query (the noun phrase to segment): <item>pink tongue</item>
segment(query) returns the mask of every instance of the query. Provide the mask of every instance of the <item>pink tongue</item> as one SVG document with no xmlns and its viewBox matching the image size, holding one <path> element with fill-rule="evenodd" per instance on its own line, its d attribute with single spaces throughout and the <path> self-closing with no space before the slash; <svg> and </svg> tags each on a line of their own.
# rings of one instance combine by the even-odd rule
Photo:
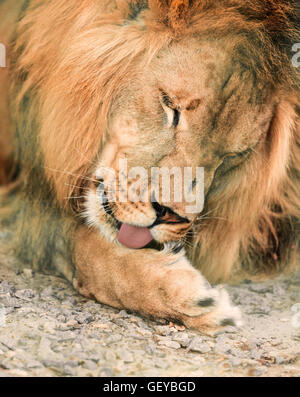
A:
<svg viewBox="0 0 300 397">
<path fill-rule="evenodd" d="M 148 228 L 144 227 L 138 227 L 127 224 L 122 224 L 122 225 L 118 233 L 118 234 L 117 238 L 120 243 L 129 248 L 136 249 L 144 247 L 149 243 L 151 242 L 153 238 Z"/>
</svg>

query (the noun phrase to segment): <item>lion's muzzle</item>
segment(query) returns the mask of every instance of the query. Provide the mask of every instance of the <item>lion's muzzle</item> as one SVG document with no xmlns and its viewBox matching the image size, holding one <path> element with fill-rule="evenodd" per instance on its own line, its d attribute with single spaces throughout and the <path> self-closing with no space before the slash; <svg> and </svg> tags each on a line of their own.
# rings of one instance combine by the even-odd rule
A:
<svg viewBox="0 0 300 397">
<path fill-rule="evenodd" d="M 126 223 L 121 224 L 117 237 L 118 241 L 123 245 L 129 248 L 136 249 L 142 248 L 149 244 L 153 240 L 153 236 L 151 233 L 151 229 L 156 226 L 160 224 L 171 224 L 190 223 L 187 219 L 182 217 L 169 208 L 161 205 L 157 202 L 155 200 L 152 204 L 156 212 L 157 217 L 154 223 L 149 227 L 141 227 L 133 225 L 125 224 Z"/>
</svg>

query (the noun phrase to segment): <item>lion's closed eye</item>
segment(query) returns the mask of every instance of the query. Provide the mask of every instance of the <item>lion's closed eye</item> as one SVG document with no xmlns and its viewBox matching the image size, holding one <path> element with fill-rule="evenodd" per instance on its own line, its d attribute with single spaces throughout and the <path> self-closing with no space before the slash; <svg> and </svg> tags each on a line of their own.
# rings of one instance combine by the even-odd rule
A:
<svg viewBox="0 0 300 397">
<path fill-rule="evenodd" d="M 248 149 L 242 152 L 234 153 L 230 153 L 226 155 L 223 161 L 219 166 L 216 171 L 216 175 L 223 175 L 228 173 L 239 167 L 241 165 L 250 157 L 252 150 L 251 148 Z"/>
<path fill-rule="evenodd" d="M 180 111 L 177 109 L 172 100 L 163 90 L 160 90 L 161 96 L 161 97 L 160 101 L 163 108 L 167 117 L 167 120 L 168 128 L 172 128 L 170 127 L 176 128 L 178 125 L 180 121 Z"/>
</svg>

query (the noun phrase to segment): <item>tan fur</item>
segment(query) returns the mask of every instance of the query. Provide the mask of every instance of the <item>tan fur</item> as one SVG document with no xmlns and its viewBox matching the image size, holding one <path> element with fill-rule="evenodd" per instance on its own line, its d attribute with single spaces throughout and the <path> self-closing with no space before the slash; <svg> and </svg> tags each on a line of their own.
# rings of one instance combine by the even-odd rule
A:
<svg viewBox="0 0 300 397">
<path fill-rule="evenodd" d="M 177 319 L 192 327 L 218 326 L 230 318 L 239 323 L 239 313 L 230 303 L 224 291 L 208 287 L 198 269 L 212 282 L 237 279 L 243 276 L 269 275 L 296 265 L 299 251 L 299 169 L 300 159 L 299 74 L 284 48 L 297 40 L 299 33 L 292 2 L 257 0 L 249 1 L 133 0 L 31 1 L 22 12 L 11 0 L 5 0 L 0 7 L 0 13 L 7 21 L 0 31 L 0 42 L 7 44 L 10 61 L 9 69 L 0 69 L 0 183 L 7 184 L 0 199 L 0 217 L 13 231 L 15 238 L 11 244 L 23 261 L 37 268 L 56 267 L 61 257 L 68 264 L 59 266 L 59 270 L 84 294 L 117 307 L 124 307 L 150 315 Z M 184 225 L 161 224 L 152 229 L 155 240 L 167 246 L 161 253 L 151 249 L 129 251 L 116 243 L 117 230 L 114 219 L 106 213 L 97 200 L 96 188 L 101 166 L 118 169 L 119 159 L 126 157 L 129 167 L 205 167 L 205 207 L 201 215 L 186 211 L 187 202 L 161 202 L 189 221 Z M 151 203 L 122 203 L 118 201 L 110 207 L 119 221 L 142 226 L 151 226 L 156 215 Z M 185 243 L 186 256 L 172 253 L 169 242 Z M 197 305 L 198 300 L 211 298 L 215 301 L 209 310 Z M 177 128 L 171 127 L 174 109 L 181 113 Z M 105 174 L 104 179 L 108 192 L 110 181 Z M 17 179 L 8 184 L 13 175 Z"/>
</svg>

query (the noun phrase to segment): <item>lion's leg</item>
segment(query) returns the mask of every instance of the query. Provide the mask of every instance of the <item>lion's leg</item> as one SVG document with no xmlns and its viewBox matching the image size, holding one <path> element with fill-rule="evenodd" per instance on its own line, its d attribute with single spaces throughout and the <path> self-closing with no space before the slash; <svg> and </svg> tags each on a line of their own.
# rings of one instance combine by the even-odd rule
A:
<svg viewBox="0 0 300 397">
<path fill-rule="evenodd" d="M 216 327 L 228 324 L 240 325 L 240 314 L 239 309 L 231 305 L 227 292 L 221 288 L 211 288 L 200 272 L 193 268 L 186 258 L 183 253 L 176 254 L 145 249 L 134 251 L 120 247 L 108 242 L 95 231 L 89 230 L 83 227 L 77 232 L 75 250 L 76 275 L 72 284 L 85 296 L 94 298 L 101 302 L 115 307 L 128 309 L 156 317 L 177 320 L 193 328 Z"/>
</svg>

